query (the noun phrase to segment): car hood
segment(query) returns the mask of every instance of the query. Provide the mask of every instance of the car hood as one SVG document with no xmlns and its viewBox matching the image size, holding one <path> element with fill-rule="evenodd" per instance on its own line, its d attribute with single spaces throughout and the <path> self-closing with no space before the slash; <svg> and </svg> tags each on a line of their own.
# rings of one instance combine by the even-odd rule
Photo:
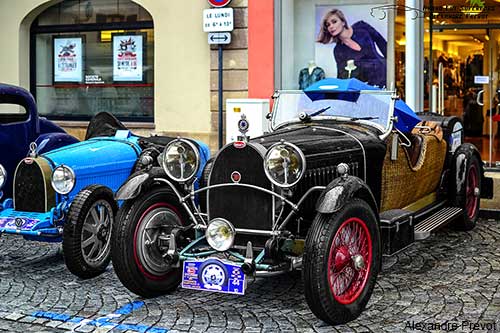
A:
<svg viewBox="0 0 500 333">
<path fill-rule="evenodd" d="M 293 144 L 300 148 L 304 154 L 309 165 L 313 164 L 322 160 L 336 160 L 346 155 L 351 157 L 358 156 L 362 159 L 363 153 L 370 156 L 374 154 L 380 157 L 385 154 L 385 145 L 378 137 L 378 133 L 360 125 L 351 125 L 312 124 L 308 125 L 296 125 L 279 130 L 267 135 L 251 140 L 262 145 L 267 148 L 276 143 L 282 140 Z"/>
<path fill-rule="evenodd" d="M 126 139 L 119 139 L 112 137 L 102 137 L 81 142 L 60 148 L 41 155 L 48 160 L 54 168 L 63 164 L 71 167 L 77 176 L 83 174 L 96 173 L 105 171 L 109 172 L 115 170 L 132 167 L 140 153 L 140 149 L 137 143 L 137 138 L 133 137 Z"/>
</svg>

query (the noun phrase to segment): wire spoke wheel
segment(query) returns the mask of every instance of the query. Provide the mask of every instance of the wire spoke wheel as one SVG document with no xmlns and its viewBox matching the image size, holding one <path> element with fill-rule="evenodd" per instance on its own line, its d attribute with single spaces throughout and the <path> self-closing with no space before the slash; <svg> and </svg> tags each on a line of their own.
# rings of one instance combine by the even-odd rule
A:
<svg viewBox="0 0 500 333">
<path fill-rule="evenodd" d="M 341 225 L 334 237 L 331 246 L 328 261 L 328 275 L 330 288 L 333 296 L 339 303 L 346 304 L 351 303 L 358 298 L 365 286 L 368 278 L 371 267 L 372 251 L 372 246 L 370 234 L 366 226 L 365 222 L 357 218 L 350 218 Z"/>
<path fill-rule="evenodd" d="M 318 213 L 308 232 L 305 243 L 303 259 L 303 277 L 305 297 L 310 309 L 317 317 L 330 324 L 344 324 L 358 317 L 365 307 L 372 294 L 380 267 L 381 257 L 380 231 L 376 214 L 368 203 L 360 198 L 352 198 L 337 211 L 330 213 Z"/>
<path fill-rule="evenodd" d="M 478 206 L 479 197 L 478 199 L 479 193 L 479 186 L 478 188 L 479 181 L 478 176 L 478 172 L 476 164 L 471 164 L 470 168 L 469 168 L 467 176 L 466 195 L 466 203 L 465 208 L 469 219 L 473 219 L 476 215 L 477 210 L 479 205 Z"/>
</svg>

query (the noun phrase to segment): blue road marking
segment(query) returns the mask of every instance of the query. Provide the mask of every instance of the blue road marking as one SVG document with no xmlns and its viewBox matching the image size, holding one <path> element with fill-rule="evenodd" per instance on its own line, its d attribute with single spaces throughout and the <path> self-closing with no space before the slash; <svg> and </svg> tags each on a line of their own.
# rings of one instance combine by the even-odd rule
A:
<svg viewBox="0 0 500 333">
<path fill-rule="evenodd" d="M 124 331 L 130 330 L 142 333 L 164 333 L 168 332 L 168 329 L 138 324 L 126 324 L 128 323 L 121 324 L 110 321 L 125 315 L 129 315 L 129 314 L 145 305 L 143 301 L 134 301 L 118 309 L 114 312 L 105 316 L 93 320 L 80 317 L 72 316 L 65 314 L 61 314 L 52 312 L 40 311 L 36 311 L 31 314 L 32 317 L 50 319 L 55 321 L 68 322 L 82 325 L 83 326 L 87 325 L 99 327 L 111 328 Z"/>
</svg>

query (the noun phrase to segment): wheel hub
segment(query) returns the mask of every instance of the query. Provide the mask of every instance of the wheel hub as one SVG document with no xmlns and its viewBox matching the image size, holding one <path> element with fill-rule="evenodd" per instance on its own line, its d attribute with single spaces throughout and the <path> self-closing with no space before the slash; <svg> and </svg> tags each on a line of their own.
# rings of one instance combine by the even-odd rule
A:
<svg viewBox="0 0 500 333">
<path fill-rule="evenodd" d="M 364 258 L 360 255 L 359 254 L 352 257 L 352 259 L 354 268 L 358 271 L 365 268 L 365 262 Z"/>
<path fill-rule="evenodd" d="M 351 256 L 347 247 L 345 246 L 340 246 L 337 250 L 334 261 L 334 271 L 338 272 L 343 270 L 351 261 Z"/>
<path fill-rule="evenodd" d="M 97 234 L 97 238 L 102 241 L 105 241 L 107 239 L 108 233 L 108 227 L 103 225 L 101 225 L 98 227 Z"/>
<path fill-rule="evenodd" d="M 479 197 L 480 195 L 480 189 L 477 187 L 474 188 L 474 192 L 473 192 L 475 197 Z"/>
</svg>

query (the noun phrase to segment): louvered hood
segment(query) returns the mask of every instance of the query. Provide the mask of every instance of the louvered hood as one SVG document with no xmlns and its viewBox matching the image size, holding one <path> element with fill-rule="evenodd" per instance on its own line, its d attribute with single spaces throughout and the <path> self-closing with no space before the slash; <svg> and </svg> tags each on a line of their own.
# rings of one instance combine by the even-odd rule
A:
<svg viewBox="0 0 500 333">
<path fill-rule="evenodd" d="M 354 124 L 344 124 L 324 122 L 320 125 L 297 125 L 279 130 L 267 135 L 253 139 L 252 142 L 258 143 L 267 149 L 274 144 L 282 140 L 292 143 L 301 149 L 305 156 L 307 165 L 306 173 L 297 186 L 295 195 L 299 196 L 310 187 L 320 185 L 326 185 L 338 176 L 336 172 L 336 166 L 340 163 L 348 163 L 351 169 L 350 173 L 366 181 L 374 193 L 377 200 L 380 196 L 381 169 L 386 151 L 386 145 L 378 137 L 379 133 L 371 127 Z"/>
</svg>

